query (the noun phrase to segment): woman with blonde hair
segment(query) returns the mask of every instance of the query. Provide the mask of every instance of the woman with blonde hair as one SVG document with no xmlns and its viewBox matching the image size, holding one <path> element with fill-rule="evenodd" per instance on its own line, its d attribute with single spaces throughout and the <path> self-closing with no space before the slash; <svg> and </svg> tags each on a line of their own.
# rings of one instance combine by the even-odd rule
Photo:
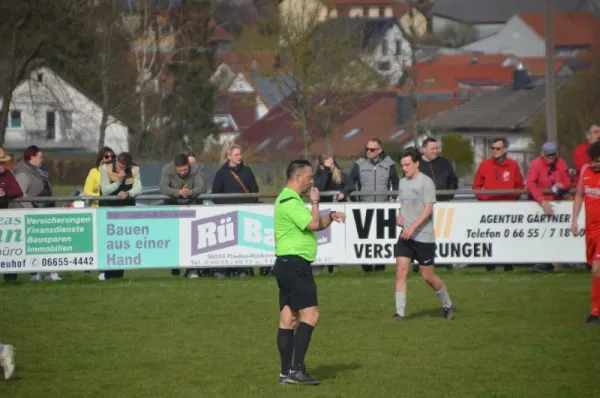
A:
<svg viewBox="0 0 600 398">
<path fill-rule="evenodd" d="M 215 194 L 224 193 L 258 193 L 259 189 L 255 176 L 250 168 L 243 163 L 243 154 L 242 147 L 230 141 L 224 144 L 221 154 L 223 165 L 217 172 L 214 179 L 211 192 Z M 238 204 L 257 203 L 259 198 L 232 198 L 222 199 L 213 199 L 214 204 Z M 230 273 L 239 273 L 240 276 L 253 275 L 252 267 L 247 269 L 231 269 Z M 217 269 L 216 272 L 219 278 L 225 277 L 225 273 L 223 269 Z"/>
<path fill-rule="evenodd" d="M 339 167 L 332 156 L 328 154 L 323 154 L 318 157 L 318 166 L 314 178 L 314 185 L 320 192 L 333 191 L 339 191 L 337 195 L 337 202 L 343 202 L 349 201 L 349 194 L 356 189 L 350 177 L 350 176 Z M 320 202 L 333 202 L 333 197 L 329 196 L 321 195 Z M 313 271 L 317 276 L 323 270 L 324 266 L 314 266 Z M 329 274 L 337 272 L 338 266 L 328 265 Z"/>
<path fill-rule="evenodd" d="M 318 188 L 320 192 L 331 191 L 340 191 L 337 195 L 337 202 L 343 202 L 347 201 L 351 192 L 355 190 L 355 187 L 349 175 L 339 167 L 332 155 L 324 154 L 318 157 L 318 167 L 314 179 L 314 185 Z M 333 198 L 330 196 L 322 196 L 320 202 L 333 202 Z"/>
<path fill-rule="evenodd" d="M 95 166 L 89 172 L 87 177 L 85 181 L 84 190 L 84 196 L 101 196 L 100 184 L 101 180 L 100 173 L 100 165 L 111 163 L 115 158 L 115 153 L 110 147 L 104 146 L 98 153 L 96 160 Z M 98 207 L 99 205 L 98 201 L 94 201 L 91 205 L 91 207 Z"/>
</svg>

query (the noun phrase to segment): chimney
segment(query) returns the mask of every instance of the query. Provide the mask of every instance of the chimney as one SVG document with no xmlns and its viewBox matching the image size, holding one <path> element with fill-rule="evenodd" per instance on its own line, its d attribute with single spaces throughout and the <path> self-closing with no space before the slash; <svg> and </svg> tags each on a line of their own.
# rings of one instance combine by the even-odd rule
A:
<svg viewBox="0 0 600 398">
<path fill-rule="evenodd" d="M 396 98 L 396 121 L 397 125 L 401 125 L 412 119 L 413 108 L 411 96 L 404 94 L 399 94 Z"/>
<path fill-rule="evenodd" d="M 530 81 L 528 71 L 527 69 L 523 67 L 522 63 L 519 63 L 513 72 L 513 90 L 516 91 L 523 89 L 529 85 Z"/>
</svg>

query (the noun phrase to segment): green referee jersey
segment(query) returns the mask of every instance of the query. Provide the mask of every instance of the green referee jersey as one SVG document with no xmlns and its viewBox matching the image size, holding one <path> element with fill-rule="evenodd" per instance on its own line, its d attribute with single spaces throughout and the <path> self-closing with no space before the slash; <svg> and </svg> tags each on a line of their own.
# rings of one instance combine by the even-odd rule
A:
<svg viewBox="0 0 600 398">
<path fill-rule="evenodd" d="M 306 228 L 312 219 L 311 211 L 306 207 L 298 193 L 286 187 L 282 191 L 275 201 L 275 214 L 274 216 L 276 256 L 296 255 L 301 257 L 310 262 L 314 261 L 316 257 L 317 247 L 317 238 L 315 232 L 307 230 Z"/>
</svg>

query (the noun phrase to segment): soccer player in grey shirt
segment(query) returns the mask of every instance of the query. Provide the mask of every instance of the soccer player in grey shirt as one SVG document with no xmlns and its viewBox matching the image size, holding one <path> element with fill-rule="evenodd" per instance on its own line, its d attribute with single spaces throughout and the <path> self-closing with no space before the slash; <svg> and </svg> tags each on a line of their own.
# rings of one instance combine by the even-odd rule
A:
<svg viewBox="0 0 600 398">
<path fill-rule="evenodd" d="M 452 319 L 456 308 L 447 291 L 444 282 L 436 275 L 434 270 L 436 246 L 433 219 L 433 208 L 436 201 L 436 189 L 432 179 L 419 171 L 420 154 L 416 148 L 412 147 L 404 150 L 401 155 L 401 164 L 404 174 L 399 185 L 399 198 L 401 205 L 397 218 L 397 224 L 403 229 L 394 248 L 394 254 L 396 258 L 396 291 L 395 295 L 396 312 L 392 320 L 401 321 L 405 319 L 405 313 L 407 289 L 407 281 L 410 264 L 414 259 L 418 262 L 421 275 L 424 281 L 430 285 L 441 299 L 444 319 Z"/>
</svg>

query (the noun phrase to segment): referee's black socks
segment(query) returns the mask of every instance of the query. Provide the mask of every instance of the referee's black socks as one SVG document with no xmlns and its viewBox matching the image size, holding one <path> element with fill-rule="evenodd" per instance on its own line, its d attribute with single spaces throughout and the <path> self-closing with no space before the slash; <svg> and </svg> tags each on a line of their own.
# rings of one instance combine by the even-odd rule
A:
<svg viewBox="0 0 600 398">
<path fill-rule="evenodd" d="M 294 337 L 294 364 L 293 369 L 296 370 L 300 369 L 304 364 L 304 359 L 308 349 L 314 327 L 301 321 L 296 330 Z"/>
<path fill-rule="evenodd" d="M 292 358 L 294 350 L 294 329 L 284 329 L 278 328 L 277 343 L 280 355 L 281 363 L 281 374 L 286 375 L 289 373 L 292 361 Z"/>
</svg>

